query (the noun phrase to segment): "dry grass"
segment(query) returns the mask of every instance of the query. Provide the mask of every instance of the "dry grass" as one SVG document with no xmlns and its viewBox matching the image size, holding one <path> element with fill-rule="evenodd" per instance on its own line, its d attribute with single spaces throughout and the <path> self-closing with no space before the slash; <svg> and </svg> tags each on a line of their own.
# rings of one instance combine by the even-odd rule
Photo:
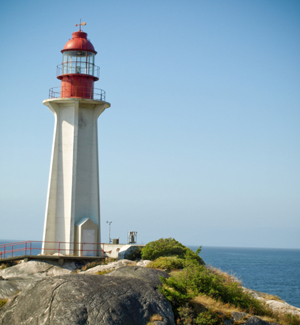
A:
<svg viewBox="0 0 300 325">
<path fill-rule="evenodd" d="M 0 267 L 0 271 L 1 270 L 5 269 L 10 266 L 6 263 L 1 263 Z"/>
<path fill-rule="evenodd" d="M 4 299 L 0 300 L 0 308 L 7 303 L 8 300 L 7 299 Z"/>
<path fill-rule="evenodd" d="M 81 267 L 81 271 L 85 271 L 96 266 L 101 265 L 106 265 L 111 262 L 115 262 L 117 260 L 115 259 L 110 258 L 106 258 L 103 260 L 90 262 L 85 265 Z"/>
<path fill-rule="evenodd" d="M 240 285 L 242 284 L 242 280 L 237 277 L 237 276 L 233 274 L 229 274 L 217 268 L 213 267 L 209 265 L 209 266 L 206 267 L 214 273 L 224 278 L 226 283 L 230 283 L 235 282 L 240 284 Z"/>
<path fill-rule="evenodd" d="M 196 305 L 203 306 L 207 309 L 209 309 L 213 311 L 220 312 L 224 314 L 227 314 L 233 312 L 245 312 L 242 309 L 229 304 L 228 303 L 226 304 L 222 302 L 205 295 L 200 295 L 194 298 L 193 298 L 192 302 Z M 203 307 L 198 307 L 203 310 Z"/>
<path fill-rule="evenodd" d="M 128 263 L 127 262 L 126 266 L 136 266 L 137 265 L 137 261 L 132 261 Z"/>
<path fill-rule="evenodd" d="M 200 295 L 192 299 L 191 303 L 197 312 L 198 313 L 204 312 L 206 310 L 211 310 L 223 314 L 226 318 L 230 318 L 231 312 L 246 312 L 242 309 L 229 304 L 226 304 L 222 302 L 205 295 Z M 267 316 L 258 316 L 262 319 L 267 322 L 272 322 L 279 323 L 282 325 L 300 325 L 300 317 L 284 313 L 273 312 L 273 317 Z M 243 323 L 245 320 L 239 322 L 235 322 L 236 325 Z M 253 316 L 250 313 L 248 317 Z"/>
<path fill-rule="evenodd" d="M 5 263 L 1 263 L 0 266 L 0 270 L 5 269 L 7 268 L 18 264 L 21 263 L 21 260 L 16 260 L 18 261 L 14 261 Z"/>
<path fill-rule="evenodd" d="M 261 297 L 268 300 L 273 300 L 281 302 L 284 302 L 284 300 L 283 300 L 277 296 L 276 295 L 272 295 L 265 293 L 261 293 Z"/>
<path fill-rule="evenodd" d="M 151 316 L 150 319 L 150 321 L 146 324 L 149 325 L 154 325 L 154 323 L 152 322 L 157 321 L 161 321 L 163 320 L 162 316 L 158 314 L 155 314 Z"/>
<path fill-rule="evenodd" d="M 110 269 L 108 270 L 99 271 L 95 274 L 99 275 L 103 275 L 111 272 L 112 271 L 114 270 L 112 269 Z"/>
</svg>

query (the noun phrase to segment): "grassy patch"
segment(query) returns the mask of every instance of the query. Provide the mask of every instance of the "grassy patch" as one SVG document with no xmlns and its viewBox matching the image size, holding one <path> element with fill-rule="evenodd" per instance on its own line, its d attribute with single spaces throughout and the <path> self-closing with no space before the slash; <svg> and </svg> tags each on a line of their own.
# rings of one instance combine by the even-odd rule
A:
<svg viewBox="0 0 300 325">
<path fill-rule="evenodd" d="M 3 299 L 1 300 L 0 298 L 0 308 L 7 303 L 8 300 L 7 299 Z"/>
<path fill-rule="evenodd" d="M 81 267 L 81 271 L 85 271 L 96 266 L 101 265 L 107 265 L 108 263 L 117 261 L 117 259 L 107 258 L 104 259 L 99 261 L 95 261 L 87 263 L 87 264 Z"/>
<path fill-rule="evenodd" d="M 0 265 L 0 270 L 6 269 L 7 268 L 18 264 L 22 262 L 20 261 L 10 261 L 12 262 L 2 263 Z"/>
<path fill-rule="evenodd" d="M 0 271 L 1 270 L 5 269 L 10 266 L 6 263 L 1 263 L 0 267 Z"/>
<path fill-rule="evenodd" d="M 185 302 L 190 302 L 195 297 L 199 295 L 207 295 L 226 304 L 227 303 L 240 308 L 250 313 L 261 315 L 269 315 L 270 311 L 269 308 L 246 292 L 245 293 L 239 283 L 232 281 L 230 277 L 226 277 L 215 273 L 204 266 L 191 263 L 190 265 L 185 267 L 182 272 L 174 275 L 167 279 L 161 278 L 163 285 L 160 290 L 175 306 L 179 306 Z"/>
<path fill-rule="evenodd" d="M 181 269 L 183 269 L 184 265 L 184 259 L 180 258 L 176 256 L 169 256 L 165 257 L 160 257 L 153 261 L 146 266 L 149 268 L 153 268 L 165 270 L 170 271 Z"/>
<path fill-rule="evenodd" d="M 205 266 L 191 264 L 189 267 L 185 267 L 181 272 L 173 272 L 170 278 L 167 279 L 160 277 L 163 284 L 159 289 L 172 304 L 175 316 L 178 320 L 178 324 L 223 324 L 224 319 L 229 319 L 232 312 L 247 312 L 249 316 L 254 315 L 258 316 L 268 322 L 276 322 L 282 325 L 300 325 L 300 317 L 291 314 L 275 312 L 263 302 L 252 297 L 249 293 L 244 291 L 240 284 L 234 281 L 234 278 L 226 274 L 207 269 Z"/>
<path fill-rule="evenodd" d="M 300 317 L 298 316 L 293 315 L 288 313 L 289 314 L 277 314 L 276 316 L 276 320 L 280 322 L 280 324 L 285 325 L 300 325 Z"/>
<path fill-rule="evenodd" d="M 110 273 L 110 272 L 114 270 L 112 269 L 110 269 L 108 270 L 99 271 L 95 274 L 100 275 L 102 275 Z"/>
<path fill-rule="evenodd" d="M 163 319 L 163 317 L 162 316 L 158 314 L 155 314 L 151 316 L 150 319 L 150 321 L 146 324 L 148 325 L 152 325 L 156 324 L 153 322 L 158 321 L 162 321 Z"/>
<path fill-rule="evenodd" d="M 150 319 L 150 321 L 146 324 L 149 325 L 154 325 L 154 322 L 157 321 L 161 321 L 163 320 L 162 316 L 158 314 L 155 314 L 151 316 Z"/>
<path fill-rule="evenodd" d="M 172 238 L 162 238 L 156 241 L 150 242 L 142 249 L 142 259 L 150 260 L 154 260 L 162 256 L 164 257 L 169 256 L 176 256 L 180 258 L 184 258 L 187 254 L 194 259 L 200 264 L 205 264 L 199 255 L 201 250 L 201 246 L 196 253 L 189 248 Z"/>
<path fill-rule="evenodd" d="M 265 299 L 269 300 L 273 300 L 281 302 L 284 302 L 282 299 L 275 295 L 271 295 L 266 293 L 261 293 L 261 296 Z"/>
</svg>

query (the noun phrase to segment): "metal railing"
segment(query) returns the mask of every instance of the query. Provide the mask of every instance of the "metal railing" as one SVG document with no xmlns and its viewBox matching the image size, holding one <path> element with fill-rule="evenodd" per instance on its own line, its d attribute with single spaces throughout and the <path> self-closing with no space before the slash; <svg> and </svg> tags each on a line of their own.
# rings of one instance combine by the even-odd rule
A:
<svg viewBox="0 0 300 325">
<path fill-rule="evenodd" d="M 54 87 L 49 89 L 49 98 L 81 98 L 92 99 L 101 101 L 105 101 L 106 97 L 106 93 L 104 90 L 96 88 L 91 89 L 87 87 L 75 86 L 64 86 L 62 87 Z"/>
<path fill-rule="evenodd" d="M 86 243 L 82 242 L 78 243 L 74 242 L 66 242 L 44 241 L 24 241 L 22 242 L 17 242 L 4 244 L 0 244 L 0 260 L 2 259 L 20 256 L 26 255 L 27 256 L 46 255 L 50 255 L 79 256 L 104 256 L 104 243 Z"/>
<path fill-rule="evenodd" d="M 100 67 L 97 66 L 91 63 L 85 62 L 78 62 L 74 61 L 76 62 L 67 62 L 57 65 L 57 76 L 60 76 L 66 74 L 78 74 L 89 75 L 95 77 L 99 79 L 100 77 Z"/>
</svg>

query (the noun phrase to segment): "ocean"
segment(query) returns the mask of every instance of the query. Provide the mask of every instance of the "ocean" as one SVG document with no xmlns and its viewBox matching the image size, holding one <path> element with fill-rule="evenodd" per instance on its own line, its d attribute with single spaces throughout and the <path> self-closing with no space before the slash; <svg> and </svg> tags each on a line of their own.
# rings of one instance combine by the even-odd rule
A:
<svg viewBox="0 0 300 325">
<path fill-rule="evenodd" d="M 220 269 L 230 274 L 234 275 L 241 280 L 244 286 L 251 289 L 277 296 L 293 306 L 300 308 L 300 249 L 276 249 L 254 248 L 238 248 L 216 247 L 207 247 L 203 246 L 200 255 L 206 264 Z M 195 251 L 199 247 L 193 246 L 188 246 Z M 0 244 L 7 243 L 13 241 L 0 241 Z M 39 249 L 34 252 L 39 254 Z"/>
<path fill-rule="evenodd" d="M 242 281 L 243 286 L 255 290 L 278 296 L 289 304 L 300 308 L 300 249 L 276 249 L 254 248 L 238 248 L 216 247 L 203 247 L 200 255 L 206 264 L 220 269 L 235 276 Z M 188 246 L 195 251 L 199 247 L 193 246 Z"/>
</svg>

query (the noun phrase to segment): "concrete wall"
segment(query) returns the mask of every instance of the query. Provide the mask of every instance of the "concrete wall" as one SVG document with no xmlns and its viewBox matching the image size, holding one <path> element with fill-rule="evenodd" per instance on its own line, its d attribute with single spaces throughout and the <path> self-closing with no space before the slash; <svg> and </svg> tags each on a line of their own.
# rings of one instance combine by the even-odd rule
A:
<svg viewBox="0 0 300 325">
<path fill-rule="evenodd" d="M 101 243 L 100 232 L 99 176 L 98 167 L 97 119 L 106 108 L 110 107 L 110 103 L 85 99 L 59 98 L 61 99 L 48 99 L 43 102 L 52 112 L 55 117 L 55 123 L 48 191 L 47 199 L 43 241 L 58 242 L 69 242 L 66 244 L 60 244 L 60 248 L 65 249 L 64 253 L 72 256 L 75 230 L 75 224 L 84 218 L 90 218 L 98 227 L 97 243 Z M 53 253 L 53 243 L 45 243 L 43 246 L 43 253 Z"/>
<path fill-rule="evenodd" d="M 113 258 L 117 259 L 118 258 L 118 254 L 121 248 L 127 245 L 123 244 L 102 244 L 102 246 L 104 250 L 104 256 L 106 257 Z"/>
<path fill-rule="evenodd" d="M 124 252 L 131 252 L 136 247 L 144 247 L 144 245 L 138 245 L 120 244 L 102 244 L 102 247 L 104 247 L 104 253 L 105 257 L 113 258 L 118 259 L 122 259 L 124 258 L 124 254 L 126 259 L 126 253 Z"/>
</svg>

